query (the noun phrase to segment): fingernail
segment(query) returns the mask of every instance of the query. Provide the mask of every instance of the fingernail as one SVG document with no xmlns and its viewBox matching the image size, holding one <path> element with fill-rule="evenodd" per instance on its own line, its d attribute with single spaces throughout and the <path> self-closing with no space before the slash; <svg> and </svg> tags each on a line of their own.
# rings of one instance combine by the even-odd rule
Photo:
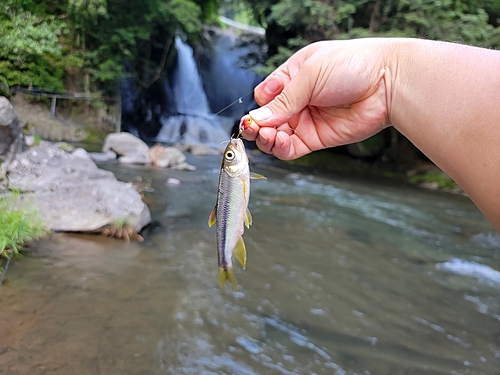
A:
<svg viewBox="0 0 500 375">
<path fill-rule="evenodd" d="M 282 134 L 281 135 L 279 131 L 276 136 L 275 147 L 278 149 L 282 148 L 283 144 L 284 144 L 284 140 Z"/>
<path fill-rule="evenodd" d="M 260 140 L 263 145 L 267 144 L 269 140 L 268 139 L 268 138 L 261 135 L 260 136 Z"/>
<path fill-rule="evenodd" d="M 272 78 L 267 82 L 266 83 L 264 87 L 264 91 L 269 94 L 273 94 L 279 91 L 281 87 L 281 83 L 276 79 Z"/>
<path fill-rule="evenodd" d="M 250 111 L 249 114 L 253 119 L 257 121 L 261 121 L 269 119 L 272 115 L 272 111 L 267 107 L 262 107 L 255 110 Z"/>
</svg>

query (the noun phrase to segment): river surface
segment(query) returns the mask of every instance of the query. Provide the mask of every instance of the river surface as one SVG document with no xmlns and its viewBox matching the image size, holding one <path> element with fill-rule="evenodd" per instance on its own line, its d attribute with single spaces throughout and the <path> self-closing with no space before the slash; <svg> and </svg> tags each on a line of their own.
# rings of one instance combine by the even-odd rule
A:
<svg viewBox="0 0 500 375">
<path fill-rule="evenodd" d="M 500 374 L 500 236 L 467 198 L 377 182 L 287 171 L 261 163 L 251 168 L 269 179 L 252 181 L 250 205 L 254 223 L 244 236 L 248 252 L 247 271 L 236 265 L 238 292 L 218 287 L 214 228 L 207 228 L 207 218 L 215 203 L 220 157 L 189 157 L 188 161 L 199 168 L 195 173 L 110 164 L 101 167 L 114 171 L 118 178 L 127 182 L 137 176 L 152 182 L 154 193 L 145 193 L 156 224 L 144 233 L 145 242 L 127 242 L 99 236 L 57 234 L 36 244 L 24 258 L 13 262 L 7 273 L 7 282 L 0 289 L 0 374 L 16 375 L 61 374 L 197 374 Z M 167 178 L 180 179 L 180 185 L 167 185 Z"/>
</svg>

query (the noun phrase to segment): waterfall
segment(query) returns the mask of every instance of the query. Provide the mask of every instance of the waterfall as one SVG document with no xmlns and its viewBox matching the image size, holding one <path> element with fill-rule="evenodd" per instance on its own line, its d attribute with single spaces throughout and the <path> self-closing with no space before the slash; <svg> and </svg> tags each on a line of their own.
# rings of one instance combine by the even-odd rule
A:
<svg viewBox="0 0 500 375">
<path fill-rule="evenodd" d="M 221 142 L 227 140 L 229 136 L 229 132 L 223 128 L 219 119 L 210 112 L 207 98 L 204 91 L 200 75 L 198 71 L 191 47 L 184 43 L 180 37 L 176 37 L 175 44 L 178 51 L 176 73 L 172 85 L 172 89 L 174 93 L 176 102 L 177 115 L 162 117 L 160 121 L 162 126 L 156 138 L 158 141 L 170 143 L 204 143 L 213 146 L 219 147 Z"/>
<path fill-rule="evenodd" d="M 137 135 L 148 141 L 158 141 L 168 143 L 205 143 L 211 146 L 220 147 L 220 143 L 228 139 L 232 128 L 242 115 L 257 106 L 250 91 L 262 79 L 249 69 L 241 67 L 238 61 L 240 57 L 252 52 L 249 48 L 237 46 L 237 35 L 228 35 L 219 31 L 210 32 L 209 44 L 195 61 L 192 48 L 179 37 L 175 39 L 177 58 L 173 68 L 146 88 L 142 87 L 134 76 L 134 67 L 130 64 L 125 64 L 124 69 L 128 76 L 120 84 L 122 103 L 122 129 Z M 218 115 L 213 115 L 242 97 L 240 102 L 228 108 Z"/>
<path fill-rule="evenodd" d="M 198 71 L 191 47 L 183 43 L 180 37 L 176 36 L 175 43 L 178 54 L 178 63 L 177 70 L 173 84 L 173 89 L 177 103 L 177 112 L 182 114 L 193 115 L 204 117 L 208 117 L 210 112 L 207 98 L 203 89 L 201 78 Z"/>
</svg>

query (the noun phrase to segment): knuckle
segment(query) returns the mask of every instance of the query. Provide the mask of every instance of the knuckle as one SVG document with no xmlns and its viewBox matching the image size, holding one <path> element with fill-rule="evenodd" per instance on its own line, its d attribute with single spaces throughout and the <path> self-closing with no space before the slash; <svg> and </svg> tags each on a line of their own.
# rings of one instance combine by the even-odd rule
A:
<svg viewBox="0 0 500 375">
<path fill-rule="evenodd" d="M 284 113 L 282 112 L 287 112 L 293 109 L 293 103 L 285 91 L 282 92 L 282 93 L 275 97 L 272 104 L 279 112 Z"/>
</svg>

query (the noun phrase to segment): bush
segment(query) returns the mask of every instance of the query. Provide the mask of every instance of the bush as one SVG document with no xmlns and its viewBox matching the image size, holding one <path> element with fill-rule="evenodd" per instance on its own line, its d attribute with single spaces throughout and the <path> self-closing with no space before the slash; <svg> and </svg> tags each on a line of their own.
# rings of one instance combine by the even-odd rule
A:
<svg viewBox="0 0 500 375">
<path fill-rule="evenodd" d="M 14 256 L 19 256 L 21 250 L 27 243 L 44 235 L 47 231 L 36 211 L 32 208 L 28 208 L 26 202 L 22 200 L 19 194 L 15 193 L 7 195 L 0 195 L 0 263 L 2 258 L 8 259 Z M 0 266 L 0 272 L 4 271 Z"/>
</svg>

